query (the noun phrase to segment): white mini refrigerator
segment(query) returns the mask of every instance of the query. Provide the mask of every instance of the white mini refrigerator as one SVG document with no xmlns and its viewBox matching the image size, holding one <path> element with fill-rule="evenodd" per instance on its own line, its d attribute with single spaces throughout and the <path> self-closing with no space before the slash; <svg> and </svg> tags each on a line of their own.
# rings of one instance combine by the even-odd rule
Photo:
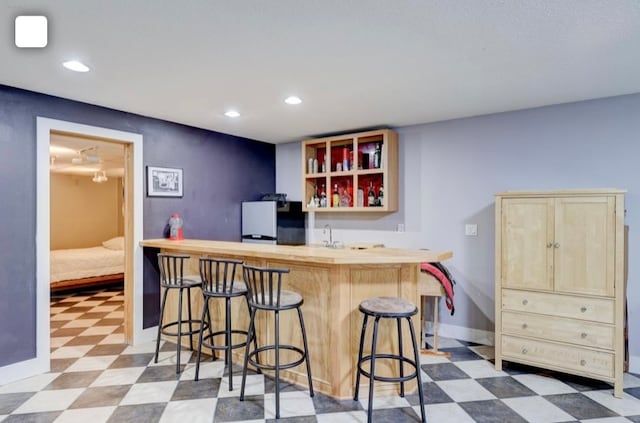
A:
<svg viewBox="0 0 640 423">
<path fill-rule="evenodd" d="M 242 203 L 242 242 L 289 245 L 305 245 L 305 220 L 301 202 L 291 201 L 284 203 L 276 201 L 247 201 Z"/>
</svg>

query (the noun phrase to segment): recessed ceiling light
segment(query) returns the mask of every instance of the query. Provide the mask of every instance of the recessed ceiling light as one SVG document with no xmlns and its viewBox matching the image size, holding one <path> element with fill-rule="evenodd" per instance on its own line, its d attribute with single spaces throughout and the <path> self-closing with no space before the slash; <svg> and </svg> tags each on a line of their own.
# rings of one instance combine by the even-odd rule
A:
<svg viewBox="0 0 640 423">
<path fill-rule="evenodd" d="M 299 97 L 295 96 L 289 96 L 284 100 L 286 104 L 295 105 L 300 104 L 302 101 Z"/>
<path fill-rule="evenodd" d="M 63 66 L 68 69 L 77 72 L 87 72 L 91 69 L 90 68 L 81 62 L 75 60 L 71 60 L 69 61 L 63 62 Z"/>
<path fill-rule="evenodd" d="M 240 116 L 240 113 L 235 110 L 229 110 L 223 114 L 228 117 L 235 118 Z"/>
</svg>

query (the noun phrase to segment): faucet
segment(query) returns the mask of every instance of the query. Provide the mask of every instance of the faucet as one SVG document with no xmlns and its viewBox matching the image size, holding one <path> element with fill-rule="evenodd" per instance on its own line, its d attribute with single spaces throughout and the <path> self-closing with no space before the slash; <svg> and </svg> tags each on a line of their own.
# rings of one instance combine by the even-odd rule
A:
<svg viewBox="0 0 640 423">
<path fill-rule="evenodd" d="M 327 223 L 324 227 L 323 231 L 323 235 L 325 235 L 328 229 L 329 235 L 329 241 L 325 240 L 323 240 L 323 242 L 327 247 L 331 248 L 333 247 L 332 232 L 331 226 L 328 224 Z"/>
<path fill-rule="evenodd" d="M 326 223 L 323 230 L 323 234 L 326 234 L 328 229 L 329 236 L 329 240 L 323 240 L 325 247 L 330 248 L 336 249 L 337 248 L 343 248 L 339 241 L 333 241 L 332 236 L 332 229 L 330 225 Z"/>
</svg>

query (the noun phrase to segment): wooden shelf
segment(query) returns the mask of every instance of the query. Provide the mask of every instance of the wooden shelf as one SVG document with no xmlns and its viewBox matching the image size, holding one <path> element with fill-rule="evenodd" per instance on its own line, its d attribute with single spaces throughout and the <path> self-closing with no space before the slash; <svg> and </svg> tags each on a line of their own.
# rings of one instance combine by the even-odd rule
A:
<svg viewBox="0 0 640 423">
<path fill-rule="evenodd" d="M 398 207 L 397 193 L 398 189 L 398 136 L 394 131 L 387 129 L 378 130 L 307 140 L 303 141 L 302 167 L 303 199 L 303 211 L 328 212 L 356 212 L 363 213 L 396 211 Z M 368 194 L 371 186 L 373 188 L 375 205 L 379 203 L 381 197 L 382 205 L 368 206 Z M 337 187 L 340 207 L 333 206 L 333 192 Z M 326 196 L 326 207 L 320 207 L 323 189 Z M 358 200 L 358 188 L 363 190 L 361 204 Z M 314 192 L 318 197 L 318 206 L 314 206 Z M 315 165 L 319 171 L 314 173 Z M 379 195 L 382 187 L 383 195 Z"/>
</svg>

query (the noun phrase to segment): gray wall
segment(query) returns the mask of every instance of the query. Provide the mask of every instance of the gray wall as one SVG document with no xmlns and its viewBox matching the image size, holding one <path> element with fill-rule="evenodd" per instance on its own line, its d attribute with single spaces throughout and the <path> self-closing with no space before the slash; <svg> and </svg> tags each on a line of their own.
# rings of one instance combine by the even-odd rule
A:
<svg viewBox="0 0 640 423">
<path fill-rule="evenodd" d="M 442 309 L 441 323 L 494 332 L 494 193 L 506 190 L 615 187 L 629 190 L 626 196 L 626 223 L 630 226 L 629 241 L 629 278 L 628 291 L 630 355 L 640 357 L 640 337 L 636 323 L 640 318 L 640 287 L 637 283 L 639 272 L 634 264 L 640 261 L 639 240 L 640 173 L 637 168 L 640 155 L 640 94 L 632 95 L 407 127 L 397 128 L 400 140 L 400 207 L 397 213 L 377 217 L 316 214 L 316 229 L 328 223 L 335 227 L 334 236 L 357 240 L 382 240 L 391 245 L 454 251 L 454 258 L 447 263 L 458 283 L 455 288 L 456 315 L 450 316 Z M 277 190 L 291 192 L 292 197 L 301 196 L 300 183 L 291 184 L 291 180 L 300 181 L 300 144 L 277 145 Z M 477 223 L 478 237 L 464 237 L 465 223 Z M 281 163 L 283 158 L 295 163 L 297 168 L 292 172 Z M 393 232 L 397 223 L 405 223 L 407 233 Z"/>
<path fill-rule="evenodd" d="M 179 167 L 184 169 L 184 198 L 145 198 L 143 202 L 144 226 L 143 231 L 145 239 L 161 237 L 170 214 L 180 212 L 185 218 L 184 232 L 186 237 L 228 240 L 240 240 L 240 200 L 257 199 L 261 193 L 273 191 L 275 186 L 275 150 L 274 145 L 194 128 L 0 85 L 0 197 L 2 201 L 0 229 L 0 357 L 0 366 L 6 365 L 35 357 L 36 347 L 35 317 L 36 313 L 35 246 L 36 198 L 36 116 L 45 117 L 142 134 L 144 138 L 144 165 Z M 149 327 L 157 323 L 159 289 L 152 259 L 147 261 L 145 253 L 144 284 L 144 326 Z"/>
</svg>

